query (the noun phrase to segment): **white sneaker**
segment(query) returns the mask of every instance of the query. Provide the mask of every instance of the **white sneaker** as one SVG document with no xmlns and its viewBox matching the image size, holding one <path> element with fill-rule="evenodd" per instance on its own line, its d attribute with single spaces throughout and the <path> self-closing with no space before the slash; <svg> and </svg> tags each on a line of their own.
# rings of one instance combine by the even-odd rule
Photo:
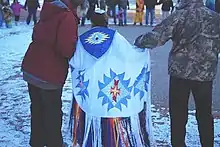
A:
<svg viewBox="0 0 220 147">
<path fill-rule="evenodd" d="M 150 25 L 153 27 L 154 27 L 158 24 L 153 23 L 155 24 Z"/>
</svg>

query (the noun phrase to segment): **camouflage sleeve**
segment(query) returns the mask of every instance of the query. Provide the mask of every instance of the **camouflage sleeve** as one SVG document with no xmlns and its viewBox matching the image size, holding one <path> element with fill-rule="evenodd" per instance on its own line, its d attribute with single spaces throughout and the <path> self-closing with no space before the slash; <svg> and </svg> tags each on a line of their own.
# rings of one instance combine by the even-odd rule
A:
<svg viewBox="0 0 220 147">
<path fill-rule="evenodd" d="M 179 16 L 178 12 L 175 12 L 172 14 L 155 27 L 152 31 L 142 35 L 137 38 L 135 42 L 135 45 L 140 48 L 151 48 L 149 49 L 155 48 L 155 47 L 164 45 L 168 40 L 172 39 L 175 29 L 179 21 Z"/>
</svg>

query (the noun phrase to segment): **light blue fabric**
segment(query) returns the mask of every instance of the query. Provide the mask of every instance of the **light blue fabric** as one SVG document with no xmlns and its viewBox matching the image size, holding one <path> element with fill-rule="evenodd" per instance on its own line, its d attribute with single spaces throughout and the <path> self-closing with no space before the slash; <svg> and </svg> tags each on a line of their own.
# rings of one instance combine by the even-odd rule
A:
<svg viewBox="0 0 220 147">
<path fill-rule="evenodd" d="M 74 55 L 69 62 L 71 70 L 73 89 L 73 93 L 78 104 L 83 111 L 89 115 L 96 117 L 105 117 L 109 118 L 116 117 L 129 117 L 139 113 L 139 112 L 143 110 L 145 101 L 150 103 L 150 57 L 149 50 L 140 51 L 135 48 L 120 34 L 117 31 L 106 28 L 96 27 L 81 35 L 77 43 L 77 48 Z"/>
</svg>

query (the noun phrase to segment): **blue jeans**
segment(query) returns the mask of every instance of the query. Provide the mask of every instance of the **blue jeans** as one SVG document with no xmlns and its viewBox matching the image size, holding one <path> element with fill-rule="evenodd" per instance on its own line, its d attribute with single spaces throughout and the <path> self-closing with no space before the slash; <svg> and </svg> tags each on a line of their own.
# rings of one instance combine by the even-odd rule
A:
<svg viewBox="0 0 220 147">
<path fill-rule="evenodd" d="M 149 13 L 151 17 L 150 18 L 151 23 L 150 21 L 150 23 L 152 26 L 154 22 L 155 13 L 155 9 L 153 8 L 149 9 L 146 9 L 146 25 L 148 25 L 149 23 Z"/>
<path fill-rule="evenodd" d="M 4 22 L 2 11 L 0 9 L 0 27 L 4 26 L 3 25 L 3 20 Z"/>
<path fill-rule="evenodd" d="M 110 8 L 112 12 L 112 16 L 114 20 L 114 21 L 115 26 L 117 22 L 116 18 L 117 20 L 116 13 L 116 5 L 111 6 Z"/>
</svg>

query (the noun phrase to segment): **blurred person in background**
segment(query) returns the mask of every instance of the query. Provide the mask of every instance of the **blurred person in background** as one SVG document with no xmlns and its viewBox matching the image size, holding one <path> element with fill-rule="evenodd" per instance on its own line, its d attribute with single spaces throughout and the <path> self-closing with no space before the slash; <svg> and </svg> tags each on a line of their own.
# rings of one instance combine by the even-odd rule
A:
<svg viewBox="0 0 220 147">
<path fill-rule="evenodd" d="M 3 6 L 9 6 L 10 5 L 10 1 L 8 0 L 0 0 L 0 4 Z"/>
<path fill-rule="evenodd" d="M 117 14 L 119 23 L 118 25 L 120 26 L 124 26 L 124 25 L 123 21 L 125 16 L 124 15 L 124 10 L 121 6 L 118 12 L 118 16 Z"/>
<path fill-rule="evenodd" d="M 136 0 L 136 11 L 134 19 L 134 24 L 135 26 L 138 22 L 140 25 L 144 25 L 141 23 L 143 22 L 144 8 L 144 0 Z"/>
<path fill-rule="evenodd" d="M 39 0 L 26 0 L 24 7 L 24 8 L 28 10 L 28 15 L 26 21 L 27 25 L 29 25 L 32 17 L 33 17 L 34 25 L 37 23 L 37 9 L 40 8 Z"/>
<path fill-rule="evenodd" d="M 81 19 L 81 26 L 84 26 L 85 24 L 86 19 L 89 20 L 90 20 L 91 16 L 94 12 L 96 7 L 101 7 L 99 5 L 99 1 L 97 0 L 88 0 L 89 4 L 88 7 L 89 5 L 89 9 L 86 16 L 83 16 Z"/>
<path fill-rule="evenodd" d="M 174 8 L 173 1 L 171 0 L 160 0 L 159 3 L 156 4 L 158 5 L 162 4 L 162 9 L 161 7 L 162 13 L 162 19 L 163 19 L 167 18 L 170 14 L 170 9 L 172 14 L 173 10 L 174 12 Z"/>
<path fill-rule="evenodd" d="M 127 10 L 130 9 L 129 4 L 129 0 L 120 0 L 119 5 L 119 7 L 123 9 L 123 21 L 122 19 L 123 25 L 125 25 L 126 27 L 127 23 Z"/>
<path fill-rule="evenodd" d="M 99 0 L 100 9 L 104 10 L 105 12 L 106 8 L 106 0 Z"/>
<path fill-rule="evenodd" d="M 155 13 L 155 7 L 157 3 L 157 0 L 144 0 L 144 1 L 146 8 L 146 25 L 154 26 L 152 25 L 154 25 Z M 149 22 L 149 17 L 150 19 L 150 25 Z"/>
<path fill-rule="evenodd" d="M 3 6 L 9 6 L 10 2 L 9 4 L 9 0 L 0 0 L 0 27 L 2 27 L 4 22 L 3 10 Z"/>
<path fill-rule="evenodd" d="M 2 9 L 3 17 L 5 24 L 7 28 L 12 28 L 12 24 L 13 12 L 10 7 L 9 5 L 5 5 L 7 6 L 3 6 Z"/>
<path fill-rule="evenodd" d="M 21 5 L 19 1 L 18 3 L 18 0 L 14 0 L 14 1 L 11 6 L 11 8 L 13 12 L 15 21 L 15 25 L 18 25 L 18 23 L 20 19 L 21 8 L 22 9 L 24 9 L 24 6 Z"/>
</svg>

